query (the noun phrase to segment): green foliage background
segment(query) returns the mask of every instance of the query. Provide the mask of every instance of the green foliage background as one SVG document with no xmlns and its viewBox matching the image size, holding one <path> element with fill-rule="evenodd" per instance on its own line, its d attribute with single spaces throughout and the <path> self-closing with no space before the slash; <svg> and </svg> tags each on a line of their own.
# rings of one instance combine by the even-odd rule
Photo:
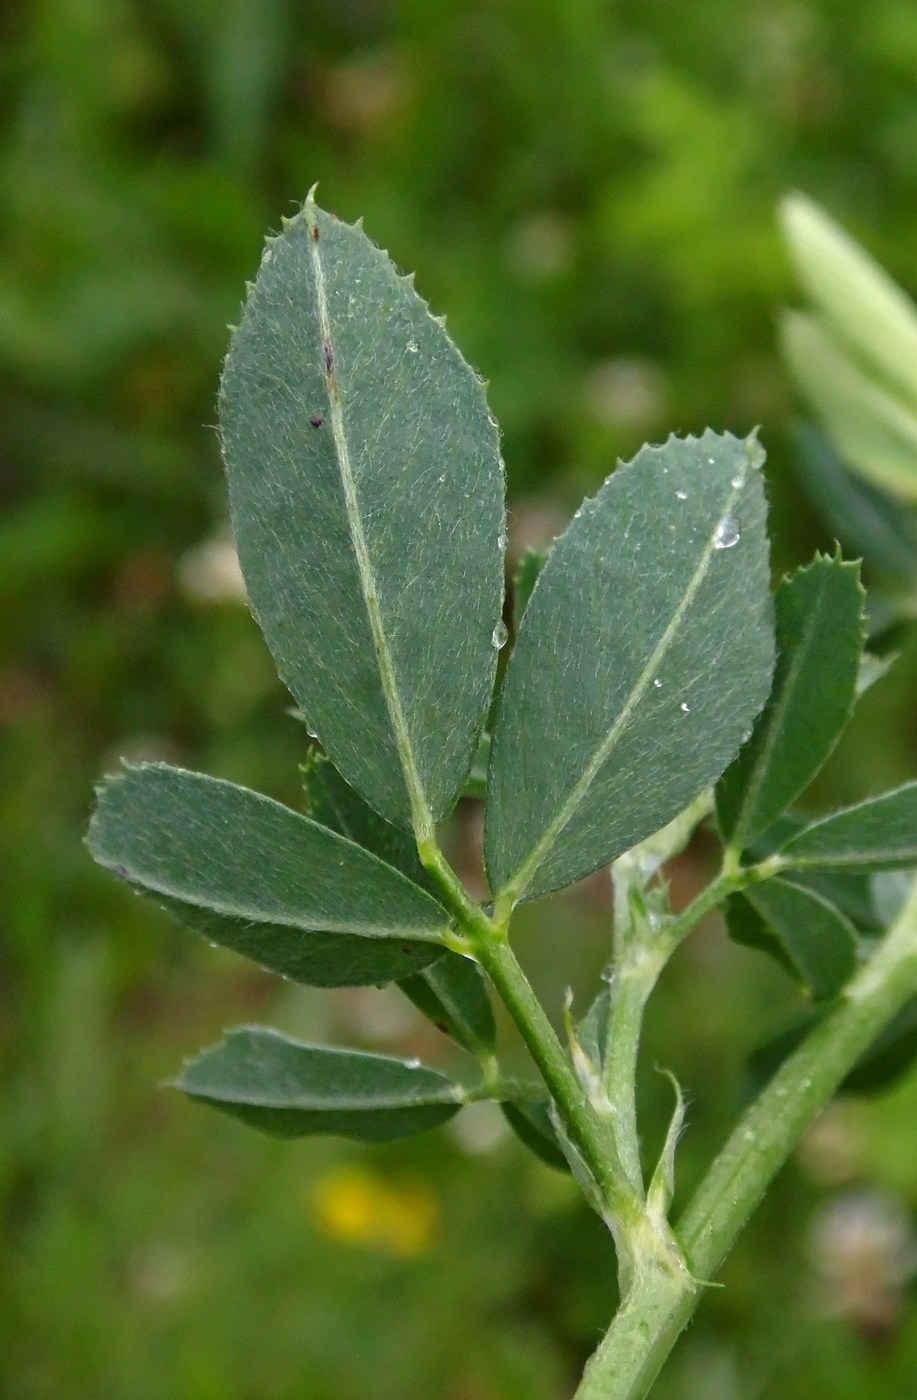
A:
<svg viewBox="0 0 917 1400">
<path fill-rule="evenodd" d="M 3 723 L 0 1182 L 7 1259 L 0 1276 L 0 1355 L 10 1398 L 393 1400 L 555 1400 L 565 1394 L 613 1305 L 613 1266 L 602 1230 L 558 1178 L 480 1120 L 474 1140 L 443 1130 L 416 1144 L 368 1152 L 329 1144 L 270 1144 L 153 1087 L 231 1019 L 272 1021 L 296 1033 L 449 1059 L 393 994 L 295 992 L 195 943 L 95 871 L 80 843 L 93 781 L 121 755 L 169 758 L 298 802 L 297 767 L 307 747 L 254 625 L 236 601 L 202 601 L 198 546 L 219 534 L 226 510 L 213 423 L 219 361 L 264 235 L 320 179 L 323 203 L 365 224 L 442 312 L 465 355 L 491 379 L 491 405 L 503 427 L 517 540 L 548 538 L 615 459 L 670 431 L 760 425 L 769 452 L 778 565 L 798 562 L 828 538 L 794 494 L 785 430 L 792 407 L 773 349 L 773 311 L 794 292 L 772 213 L 778 195 L 796 185 L 827 204 L 910 289 L 917 222 L 917 14 L 907 0 L 851 7 L 836 0 L 618 0 L 10 0 L 0 15 L 0 719 Z M 869 1324 L 826 1316 L 810 1229 L 832 1203 L 868 1187 L 914 1210 L 914 1078 L 881 1103 L 843 1113 L 827 1164 L 810 1151 L 786 1171 L 659 1386 L 659 1398 L 900 1397 L 917 1372 L 917 1318 L 911 1308 Z M 661 1134 L 670 1094 L 653 1058 L 675 1068 L 694 1098 L 681 1158 L 685 1185 L 703 1169 L 742 1093 L 741 1056 L 796 1009 L 791 984 L 711 931 L 688 945 L 665 979 L 650 1024 L 644 1101 Z M 845 801 L 914 775 L 914 642 L 891 678 L 872 692 L 824 781 Z M 530 913 L 521 952 L 558 1013 L 564 983 L 581 990 L 603 963 L 608 891 L 596 882 Z M 690 890 L 700 848 L 676 872 Z M 453 837 L 473 858 L 474 821 Z"/>
</svg>

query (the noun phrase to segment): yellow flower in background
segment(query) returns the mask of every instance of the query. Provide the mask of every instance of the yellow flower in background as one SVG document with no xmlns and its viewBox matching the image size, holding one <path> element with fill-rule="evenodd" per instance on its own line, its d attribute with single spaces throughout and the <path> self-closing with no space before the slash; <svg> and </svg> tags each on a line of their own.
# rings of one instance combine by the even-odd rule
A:
<svg viewBox="0 0 917 1400">
<path fill-rule="evenodd" d="M 335 1168 L 317 1181 L 309 1194 L 314 1225 L 323 1233 L 337 1240 L 382 1251 L 403 1258 L 413 1258 L 431 1249 L 439 1235 L 440 1215 L 438 1201 L 433 1193 L 423 1182 L 412 1180 L 389 1181 L 362 1166 L 349 1165 Z"/>
</svg>

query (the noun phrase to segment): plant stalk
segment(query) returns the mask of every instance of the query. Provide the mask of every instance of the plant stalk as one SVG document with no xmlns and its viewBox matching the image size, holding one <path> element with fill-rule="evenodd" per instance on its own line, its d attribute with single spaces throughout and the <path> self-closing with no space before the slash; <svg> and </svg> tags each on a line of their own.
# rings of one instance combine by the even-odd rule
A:
<svg viewBox="0 0 917 1400">
<path fill-rule="evenodd" d="M 767 1188 L 807 1128 L 829 1102 L 849 1070 L 917 989 L 917 882 L 903 910 L 866 965 L 854 976 L 835 1006 L 785 1062 L 743 1116 L 710 1169 L 676 1228 L 690 1273 L 684 1273 L 656 1262 L 636 1273 L 632 1287 L 586 1370 L 575 1400 L 642 1400 L 695 1308 L 704 1281 L 713 1277 Z"/>
<path fill-rule="evenodd" d="M 632 1222 L 640 1216 L 640 1202 L 630 1189 L 617 1152 L 610 1119 L 605 1123 L 594 1111 L 552 1026 L 506 939 L 492 935 L 476 940 L 475 952 L 513 1019 L 547 1086 L 570 1138 L 583 1158 L 611 1212 L 622 1222 Z"/>
<path fill-rule="evenodd" d="M 610 1121 L 603 1121 L 590 1103 L 543 1008 L 508 943 L 507 930 L 510 910 L 500 919 L 492 918 L 472 899 L 433 840 L 418 842 L 418 849 L 424 865 L 439 884 L 468 943 L 468 949 L 484 968 L 514 1021 L 552 1097 L 569 1136 L 589 1170 L 610 1213 L 625 1225 L 639 1218 L 640 1198 L 632 1193 L 618 1154 Z"/>
</svg>

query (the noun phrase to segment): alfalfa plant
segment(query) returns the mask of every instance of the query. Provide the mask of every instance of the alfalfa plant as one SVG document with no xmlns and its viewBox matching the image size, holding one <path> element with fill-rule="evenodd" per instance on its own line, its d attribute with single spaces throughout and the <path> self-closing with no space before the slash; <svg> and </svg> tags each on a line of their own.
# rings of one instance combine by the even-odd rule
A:
<svg viewBox="0 0 917 1400">
<path fill-rule="evenodd" d="M 644 448 L 584 503 L 538 570 L 530 559 L 515 600 L 515 641 L 493 706 L 503 624 L 506 524 L 500 438 L 479 380 L 412 286 L 360 230 L 324 213 L 311 199 L 267 246 L 225 365 L 219 406 L 234 529 L 251 605 L 284 680 L 325 753 L 305 769 L 307 816 L 234 784 L 160 764 L 131 766 L 102 785 L 89 839 L 94 856 L 201 934 L 292 980 L 325 987 L 396 983 L 479 1064 L 461 1084 L 415 1062 L 299 1043 L 266 1028 L 239 1028 L 185 1066 L 178 1083 L 187 1094 L 279 1136 L 328 1133 L 381 1142 L 436 1127 L 474 1100 L 494 1099 L 530 1148 L 568 1167 L 615 1239 L 623 1302 L 578 1389 L 580 1400 L 634 1400 L 643 1395 L 759 1198 L 803 1132 L 879 1034 L 917 993 L 917 896 L 910 894 L 888 930 L 878 933 L 871 877 L 917 863 L 917 782 L 812 822 L 792 810 L 850 719 L 863 669 L 863 597 L 856 565 L 820 556 L 770 593 L 761 446 L 713 431 Z M 702 916 L 720 906 L 733 937 L 768 951 L 812 992 L 812 1022 L 750 1106 L 680 1218 L 670 1221 L 681 1094 L 661 1158 L 646 1181 L 641 1162 L 634 1079 L 644 1007 L 667 960 Z M 609 972 L 592 1008 L 558 1037 L 509 943 L 514 909 L 612 865 L 616 904 Z M 443 854 L 436 831 L 467 786 L 490 713 L 493 719 L 484 790 L 487 903 L 472 899 Z M 663 867 L 713 809 L 723 852 L 721 872 L 686 909 L 671 909 Z M 490 996 L 506 1005 L 541 1076 L 537 1085 L 507 1080 L 500 1069 Z"/>
</svg>

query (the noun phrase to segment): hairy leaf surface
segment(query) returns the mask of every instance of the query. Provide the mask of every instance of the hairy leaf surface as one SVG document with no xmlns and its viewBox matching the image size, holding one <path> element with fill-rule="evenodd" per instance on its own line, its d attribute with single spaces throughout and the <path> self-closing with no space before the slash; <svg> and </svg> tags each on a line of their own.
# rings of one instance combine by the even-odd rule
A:
<svg viewBox="0 0 917 1400">
<path fill-rule="evenodd" d="M 283 678 L 339 770 L 385 818 L 428 834 L 434 821 L 448 811 L 462 786 L 489 703 L 496 661 L 493 636 L 502 612 L 504 527 L 503 478 L 496 425 L 488 414 L 483 385 L 406 279 L 360 230 L 321 211 L 311 199 L 267 248 L 223 369 L 221 419 L 234 531 L 251 604 Z"/>
<path fill-rule="evenodd" d="M 439 1072 L 390 1057 L 308 1045 L 287 1038 L 268 1028 L 242 1028 L 228 1033 L 220 1044 L 207 1050 L 186 1065 L 175 1085 L 189 1095 L 228 1113 L 269 1134 L 286 1138 L 329 1133 L 368 1142 L 385 1142 L 423 1132 L 446 1121 L 461 1108 L 461 1089 Z"/>
<path fill-rule="evenodd" d="M 441 940 L 450 920 L 439 904 L 395 870 L 356 845 L 266 797 L 224 781 L 158 764 L 134 766 L 103 784 L 87 840 L 95 859 L 150 895 L 205 938 L 246 955 L 270 970 L 311 985 L 359 985 L 387 982 L 420 970 L 444 955 Z"/>
<path fill-rule="evenodd" d="M 517 897 L 545 894 L 590 873 L 665 825 L 721 774 L 736 753 L 767 696 L 774 662 L 760 447 L 709 431 L 698 439 L 670 439 L 665 446 L 645 448 L 587 501 L 552 549 L 522 619 L 501 697 L 492 750 L 486 821 L 486 859 L 492 887 Z"/>
</svg>

